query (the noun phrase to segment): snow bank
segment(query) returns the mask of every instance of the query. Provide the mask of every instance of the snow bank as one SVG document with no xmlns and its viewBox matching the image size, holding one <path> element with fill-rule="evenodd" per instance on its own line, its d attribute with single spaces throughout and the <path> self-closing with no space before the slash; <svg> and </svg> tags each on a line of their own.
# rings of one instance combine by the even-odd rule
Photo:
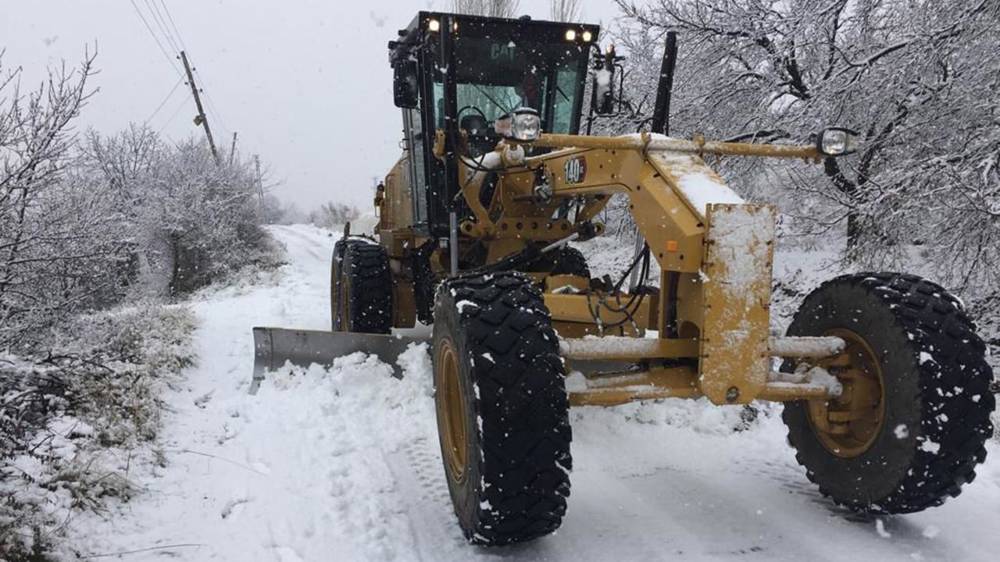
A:
<svg viewBox="0 0 1000 562">
<path fill-rule="evenodd" d="M 181 369 L 193 362 L 189 345 L 194 323 L 188 308 L 148 306 L 117 309 L 72 320 L 67 328 L 52 339 L 59 342 L 48 354 L 29 357 L 0 356 L 0 440 L 4 453 L 0 458 L 0 552 L 12 556 L 63 548 L 65 522 L 85 511 L 105 511 L 108 497 L 127 499 L 135 492 L 128 472 L 133 462 L 151 462 L 155 456 L 152 443 L 160 428 L 160 394 Z"/>
</svg>

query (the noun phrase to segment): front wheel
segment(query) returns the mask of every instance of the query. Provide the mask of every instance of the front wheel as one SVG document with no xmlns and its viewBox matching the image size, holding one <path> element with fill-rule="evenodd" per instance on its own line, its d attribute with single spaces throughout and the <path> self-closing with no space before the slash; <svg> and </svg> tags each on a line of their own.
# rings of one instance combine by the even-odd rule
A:
<svg viewBox="0 0 1000 562">
<path fill-rule="evenodd" d="M 873 513 L 910 513 L 941 504 L 947 496 L 958 496 L 962 485 L 975 479 L 974 467 L 985 459 L 984 441 L 992 434 L 990 416 L 996 402 L 989 390 L 991 371 L 985 360 L 985 347 L 958 300 L 939 286 L 913 275 L 881 273 L 846 275 L 823 284 L 806 298 L 787 331 L 790 336 L 838 336 L 847 342 L 842 354 L 819 363 L 842 382 L 843 392 L 835 400 L 787 402 L 783 415 L 790 445 L 797 450 L 796 458 L 823 494 L 852 510 Z"/>
<path fill-rule="evenodd" d="M 384 247 L 372 241 L 361 238 L 349 238 L 336 242 L 334 250 L 331 272 L 331 311 L 333 331 L 373 333 L 390 333 L 393 320 L 393 281 L 388 256 Z"/>
<path fill-rule="evenodd" d="M 433 365 L 438 428 L 444 468 L 455 512 L 466 539 L 476 544 L 499 545 L 529 540 L 555 531 L 561 523 L 569 490 L 571 428 L 568 419 L 568 402 L 564 382 L 564 368 L 558 353 L 558 342 L 539 290 L 524 276 L 514 273 L 501 273 L 483 276 L 454 278 L 440 286 L 435 303 L 433 337 Z"/>
</svg>

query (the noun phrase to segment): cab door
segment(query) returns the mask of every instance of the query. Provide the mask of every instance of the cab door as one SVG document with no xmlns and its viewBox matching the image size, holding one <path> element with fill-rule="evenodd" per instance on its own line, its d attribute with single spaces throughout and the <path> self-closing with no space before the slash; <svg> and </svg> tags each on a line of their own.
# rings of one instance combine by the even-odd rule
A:
<svg viewBox="0 0 1000 562">
<path fill-rule="evenodd" d="M 419 108 L 402 109 L 403 116 L 405 145 L 408 155 L 411 196 L 413 208 L 413 225 L 419 227 L 427 224 L 427 204 L 426 200 L 427 186 L 426 153 L 425 138 L 421 116 Z"/>
</svg>

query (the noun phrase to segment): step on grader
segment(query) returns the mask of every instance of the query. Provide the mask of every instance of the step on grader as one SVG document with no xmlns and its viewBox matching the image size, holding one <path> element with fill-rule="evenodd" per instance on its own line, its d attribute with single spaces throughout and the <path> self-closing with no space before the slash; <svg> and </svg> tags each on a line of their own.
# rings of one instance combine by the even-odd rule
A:
<svg viewBox="0 0 1000 562">
<path fill-rule="evenodd" d="M 702 398 L 718 406 L 746 405 L 753 401 L 782 401 L 789 442 L 810 479 L 835 502 L 856 511 L 880 514 L 916 512 L 956 496 L 984 457 L 994 404 L 984 346 L 959 300 L 937 284 L 910 274 L 854 273 L 825 282 L 807 296 L 783 337 L 770 333 L 770 309 L 776 212 L 771 206 L 744 202 L 705 162 L 705 156 L 787 158 L 816 162 L 849 154 L 857 143 L 851 130 L 829 127 L 801 146 L 674 138 L 665 135 L 676 39 L 669 34 L 650 131 L 615 137 L 589 135 L 594 120 L 625 112 L 619 56 L 598 48 L 598 26 L 420 12 L 389 46 L 395 103 L 402 111 L 404 153 L 376 190 L 378 224 L 373 235 L 346 235 L 335 244 L 331 278 L 332 332 L 255 328 L 256 360 L 253 393 L 267 371 L 286 364 L 330 363 L 335 356 L 360 350 L 378 355 L 391 364 L 398 353 L 420 338 L 399 333 L 419 322 L 434 326 L 430 341 L 438 427 L 445 476 L 460 527 L 470 542 L 494 546 L 532 539 L 556 531 L 566 511 L 572 465 L 569 406 L 607 406 L 665 398 Z M 642 240 L 621 280 L 592 278 L 584 254 L 567 244 L 602 234 L 598 216 L 614 194 L 623 194 Z M 581 372 L 586 383 L 566 387 L 567 372 Z"/>
</svg>

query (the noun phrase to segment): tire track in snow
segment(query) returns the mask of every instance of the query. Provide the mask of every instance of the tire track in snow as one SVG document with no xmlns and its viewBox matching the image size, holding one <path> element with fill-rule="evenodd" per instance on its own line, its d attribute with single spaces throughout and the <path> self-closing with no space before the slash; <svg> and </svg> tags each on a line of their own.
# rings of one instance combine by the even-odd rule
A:
<svg viewBox="0 0 1000 562">
<path fill-rule="evenodd" d="M 292 252 L 307 254 L 312 260 L 321 262 L 329 259 L 332 254 L 332 243 L 328 242 L 332 238 L 339 238 L 339 236 L 331 234 L 318 236 L 313 233 L 305 233 L 295 227 L 283 225 L 274 225 L 269 227 L 274 234 L 287 241 L 285 245 L 291 255 Z M 328 246 L 330 247 L 331 252 L 324 255 L 320 250 Z M 294 240 L 300 240 L 305 244 L 290 243 Z"/>
<path fill-rule="evenodd" d="M 432 438 L 421 438 L 403 446 L 388 457 L 394 475 L 400 486 L 401 496 L 410 524 L 410 532 L 416 547 L 416 559 L 427 561 L 441 560 L 443 552 L 448 552 L 450 558 L 467 546 L 455 521 L 442 467 L 436 436 Z"/>
</svg>

